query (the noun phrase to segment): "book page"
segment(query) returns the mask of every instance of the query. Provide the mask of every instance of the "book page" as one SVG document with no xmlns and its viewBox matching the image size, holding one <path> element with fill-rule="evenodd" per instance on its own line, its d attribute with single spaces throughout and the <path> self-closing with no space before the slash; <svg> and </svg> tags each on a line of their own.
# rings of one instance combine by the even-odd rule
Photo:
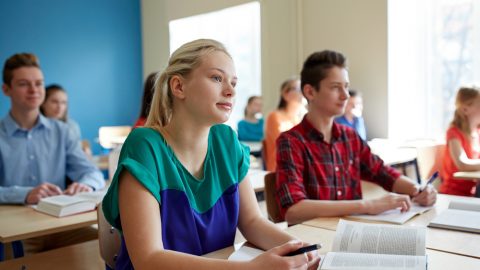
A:
<svg viewBox="0 0 480 270">
<path fill-rule="evenodd" d="M 249 261 L 255 258 L 264 252 L 262 250 L 250 247 L 244 245 L 239 249 L 237 250 L 228 257 L 228 260 L 237 261 Z"/>
<path fill-rule="evenodd" d="M 333 244 L 332 251 L 355 253 L 369 253 L 425 256 L 425 250 L 426 228 L 421 227 L 388 225 L 378 224 L 371 224 L 358 222 L 348 221 L 341 219 L 337 227 L 335 238 Z"/>
<path fill-rule="evenodd" d="M 468 200 L 452 200 L 450 203 L 448 208 L 450 209 L 454 209 L 463 210 L 480 212 L 480 200 L 478 200 L 479 202 L 472 201 Z"/>
<path fill-rule="evenodd" d="M 377 221 L 383 221 L 398 224 L 403 224 L 410 219 L 415 216 L 423 213 L 433 208 L 433 206 L 424 207 L 416 204 L 413 204 L 409 211 L 401 213 L 400 208 L 396 209 L 392 209 L 376 215 L 371 215 L 365 214 L 348 216 L 348 217 L 356 219 L 370 220 Z"/>
<path fill-rule="evenodd" d="M 74 195 L 74 197 L 80 198 L 86 200 L 92 201 L 97 205 L 102 201 L 107 191 L 108 190 L 98 190 L 100 191 L 89 192 L 85 192 Z"/>
<path fill-rule="evenodd" d="M 85 200 L 83 199 L 75 196 L 65 195 L 55 195 L 57 196 L 53 196 L 42 198 L 39 202 L 39 206 L 45 205 L 49 205 L 59 207 L 64 207 L 70 205 L 76 204 L 81 202 Z"/>
<path fill-rule="evenodd" d="M 345 270 L 352 269 L 360 270 L 375 269 L 389 270 L 400 269 L 425 270 L 427 265 L 426 256 L 414 256 L 396 255 L 374 254 L 346 253 L 329 252 L 322 261 L 321 265 L 318 269 L 341 269 Z"/>
</svg>

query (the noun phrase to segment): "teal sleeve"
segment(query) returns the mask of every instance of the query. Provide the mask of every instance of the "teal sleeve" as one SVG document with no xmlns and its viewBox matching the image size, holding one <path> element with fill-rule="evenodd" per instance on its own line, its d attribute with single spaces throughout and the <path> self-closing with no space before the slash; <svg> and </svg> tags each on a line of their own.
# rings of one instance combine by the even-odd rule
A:
<svg viewBox="0 0 480 270">
<path fill-rule="evenodd" d="M 107 193 L 104 198 L 102 205 L 105 217 L 108 222 L 117 229 L 121 230 L 121 226 L 119 208 L 119 186 L 120 176 L 123 170 L 127 170 L 139 183 L 149 191 L 156 200 L 160 203 L 160 187 L 157 166 L 158 155 L 154 152 L 155 144 L 147 129 L 143 129 L 135 130 L 130 134 L 122 148 L 119 159 L 118 166 Z"/>
</svg>

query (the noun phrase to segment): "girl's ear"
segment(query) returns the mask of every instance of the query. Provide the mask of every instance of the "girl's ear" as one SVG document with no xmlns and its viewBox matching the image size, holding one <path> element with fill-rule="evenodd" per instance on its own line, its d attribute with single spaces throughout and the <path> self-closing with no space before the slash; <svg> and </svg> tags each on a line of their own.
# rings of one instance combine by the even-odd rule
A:
<svg viewBox="0 0 480 270">
<path fill-rule="evenodd" d="M 177 75 L 174 75 L 170 80 L 169 85 L 170 83 L 170 88 L 172 92 L 173 96 L 174 96 L 180 99 L 184 99 L 185 98 L 185 94 L 183 88 L 184 84 L 184 80 L 181 76 Z"/>
</svg>

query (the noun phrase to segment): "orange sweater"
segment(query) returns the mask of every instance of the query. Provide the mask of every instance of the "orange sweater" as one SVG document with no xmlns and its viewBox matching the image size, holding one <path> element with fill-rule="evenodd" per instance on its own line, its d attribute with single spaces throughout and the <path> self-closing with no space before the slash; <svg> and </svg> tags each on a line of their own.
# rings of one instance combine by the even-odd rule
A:
<svg viewBox="0 0 480 270">
<path fill-rule="evenodd" d="M 294 119 L 290 118 L 287 114 L 281 111 L 277 110 L 269 114 L 266 120 L 264 137 L 265 143 L 264 145 L 266 149 L 264 150 L 265 154 L 265 162 L 267 171 L 275 171 L 276 167 L 276 140 L 282 132 L 289 130 L 300 122 L 300 118 L 296 117 Z"/>
</svg>

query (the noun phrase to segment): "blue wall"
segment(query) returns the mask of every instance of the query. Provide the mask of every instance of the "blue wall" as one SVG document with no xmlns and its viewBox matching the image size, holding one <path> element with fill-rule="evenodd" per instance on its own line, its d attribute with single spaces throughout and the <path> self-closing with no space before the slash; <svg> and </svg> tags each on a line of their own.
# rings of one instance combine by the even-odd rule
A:
<svg viewBox="0 0 480 270">
<path fill-rule="evenodd" d="M 89 139 L 95 152 L 98 153 L 100 148 L 94 139 L 98 136 L 98 127 L 105 125 L 132 125 L 136 119 L 139 111 L 142 91 L 142 67 L 140 1 L 136 0 L 16 0 L 14 1 L 0 1 L 0 54 L 1 68 L 8 57 L 18 52 L 33 52 L 39 57 L 46 84 L 57 83 L 63 86 L 67 90 L 69 98 L 69 115 L 80 124 L 83 138 Z M 0 117 L 2 118 L 9 112 L 10 100 L 2 94 L 0 98 Z"/>
</svg>

